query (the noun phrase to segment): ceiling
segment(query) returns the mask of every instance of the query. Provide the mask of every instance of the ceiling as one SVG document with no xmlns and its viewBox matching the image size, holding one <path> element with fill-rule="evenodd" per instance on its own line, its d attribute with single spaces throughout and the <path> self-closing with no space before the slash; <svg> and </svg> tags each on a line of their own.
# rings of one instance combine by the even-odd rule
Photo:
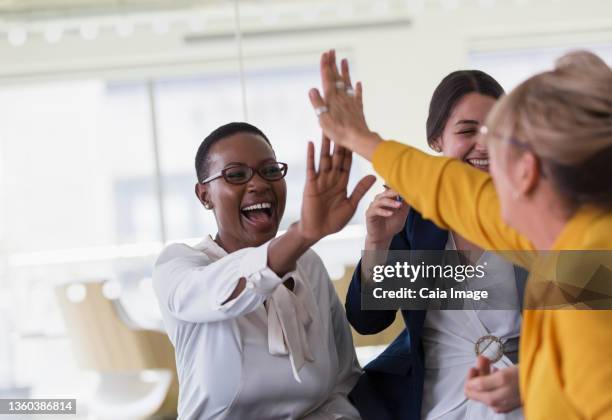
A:
<svg viewBox="0 0 612 420">
<path fill-rule="evenodd" d="M 240 24 L 245 31 L 269 31 L 271 26 L 275 29 L 286 26 L 295 30 L 296 23 L 311 28 L 323 25 L 349 26 L 366 22 L 380 24 L 379 20 L 398 19 L 405 25 L 405 10 L 406 0 L 278 0 L 0 0 L 0 37 L 5 34 L 12 45 L 23 45 L 31 34 L 44 36 L 51 44 L 62 38 L 63 33 L 80 33 L 83 38 L 95 38 L 99 30 L 111 28 L 120 34 L 131 34 L 136 26 L 152 28 L 155 32 L 164 33 L 179 22 L 191 32 L 198 33 L 205 31 L 209 37 L 211 33 L 235 33 L 236 1 L 239 6 Z"/>
<path fill-rule="evenodd" d="M 120 12 L 122 13 L 184 9 L 193 7 L 208 6 L 217 3 L 228 3 L 228 0 L 0 0 L 0 17 L 27 17 L 31 18 L 73 15 L 97 15 Z"/>
</svg>

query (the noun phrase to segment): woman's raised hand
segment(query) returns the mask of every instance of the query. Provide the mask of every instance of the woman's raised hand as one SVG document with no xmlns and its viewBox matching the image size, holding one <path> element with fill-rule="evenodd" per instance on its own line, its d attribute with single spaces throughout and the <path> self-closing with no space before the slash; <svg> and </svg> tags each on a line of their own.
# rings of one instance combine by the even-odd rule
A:
<svg viewBox="0 0 612 420">
<path fill-rule="evenodd" d="M 322 54 L 320 67 L 323 92 L 323 97 L 316 88 L 310 89 L 309 96 L 312 105 L 319 119 L 319 123 L 325 135 L 335 143 L 354 151 L 370 160 L 374 150 L 381 140 L 379 136 L 369 130 L 363 113 L 362 86 L 360 82 L 353 89 L 348 66 L 348 62 L 345 58 L 341 63 L 341 73 L 338 69 L 336 62 L 335 51 L 331 51 Z"/>
<path fill-rule="evenodd" d="M 368 175 L 359 181 L 350 196 L 347 195 L 347 188 L 352 160 L 352 152 L 336 144 L 332 155 L 330 152 L 330 140 L 323 135 L 321 145 L 319 168 L 315 170 L 314 144 L 309 141 L 307 153 L 307 178 L 304 190 L 299 228 L 302 236 L 313 243 L 328 235 L 339 231 L 347 224 L 356 211 L 358 203 L 374 183 L 376 178 L 372 175 Z"/>
<path fill-rule="evenodd" d="M 368 208 L 366 212 L 366 222 L 367 236 L 366 240 L 373 244 L 383 244 L 386 250 L 394 235 L 398 233 L 402 229 L 405 224 L 409 209 L 408 204 L 402 200 L 398 201 L 397 197 L 399 197 L 398 193 L 391 189 L 386 189 L 385 191 L 377 195 Z"/>
</svg>

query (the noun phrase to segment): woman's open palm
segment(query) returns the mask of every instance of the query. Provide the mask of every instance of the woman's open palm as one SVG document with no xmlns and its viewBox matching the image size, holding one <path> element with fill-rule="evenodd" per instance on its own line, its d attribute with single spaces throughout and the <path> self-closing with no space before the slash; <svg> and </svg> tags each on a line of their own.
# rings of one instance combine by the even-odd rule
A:
<svg viewBox="0 0 612 420">
<path fill-rule="evenodd" d="M 372 175 L 368 175 L 360 180 L 349 197 L 347 193 L 347 188 L 352 162 L 352 152 L 338 145 L 334 145 L 334 152 L 330 154 L 330 140 L 326 137 L 322 136 L 319 168 L 315 170 L 314 144 L 309 141 L 307 155 L 307 178 L 304 190 L 300 224 L 303 236 L 315 241 L 325 236 L 339 231 L 347 224 L 356 211 L 359 202 L 374 183 L 376 178 Z"/>
</svg>

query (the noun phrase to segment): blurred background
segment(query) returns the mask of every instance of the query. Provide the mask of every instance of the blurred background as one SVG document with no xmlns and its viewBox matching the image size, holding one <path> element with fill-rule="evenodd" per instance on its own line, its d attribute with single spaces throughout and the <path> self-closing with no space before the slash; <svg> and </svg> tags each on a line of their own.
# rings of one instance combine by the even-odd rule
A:
<svg viewBox="0 0 612 420">
<path fill-rule="evenodd" d="M 287 210 L 281 229 L 298 219 L 307 140 L 319 140 L 318 126 L 307 98 L 308 88 L 319 85 L 318 66 L 320 52 L 331 47 L 350 60 L 353 79 L 363 81 L 365 106 L 369 124 L 384 137 L 397 139 L 426 149 L 425 124 L 429 100 L 436 85 L 450 71 L 474 67 L 490 73 L 508 90 L 530 75 L 551 66 L 555 58 L 570 49 L 588 48 L 612 63 L 612 2 L 601 0 L 291 0 L 0 0 L 0 398 L 12 396 L 77 398 L 79 416 L 122 419 L 149 416 L 165 403 L 174 386 L 157 373 L 167 365 L 155 335 L 142 335 L 162 328 L 150 283 L 153 262 L 165 243 L 179 241 L 194 243 L 203 235 L 216 233 L 212 213 L 203 210 L 193 194 L 195 153 L 201 140 L 218 125 L 242 119 L 259 126 L 273 142 L 279 160 L 289 163 Z M 316 245 L 341 294 L 360 254 L 364 233 L 364 211 L 373 194 L 381 190 L 377 185 L 346 229 Z M 391 334 L 373 341 L 357 341 L 363 363 L 374 356 Z M 352 183 L 372 170 L 364 160 L 356 159 Z M 125 371 L 139 376 L 125 380 Z M 114 407 L 126 415 L 117 417 Z"/>
</svg>

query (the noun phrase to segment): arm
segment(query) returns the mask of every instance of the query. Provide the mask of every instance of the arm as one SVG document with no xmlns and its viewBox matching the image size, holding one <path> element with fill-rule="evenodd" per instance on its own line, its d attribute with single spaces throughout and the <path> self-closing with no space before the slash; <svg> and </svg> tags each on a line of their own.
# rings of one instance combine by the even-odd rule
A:
<svg viewBox="0 0 612 420">
<path fill-rule="evenodd" d="M 387 250 L 392 249 L 406 250 L 411 248 L 404 232 L 409 207 L 405 202 L 397 200 L 397 193 L 391 189 L 387 190 L 377 195 L 366 211 L 366 223 L 367 233 L 364 246 L 365 252 L 354 273 L 347 293 L 346 304 L 347 317 L 352 326 L 361 334 L 375 334 L 387 328 L 395 320 L 396 310 L 365 311 L 361 310 L 361 300 L 362 282 L 368 281 L 371 275 L 372 267 L 377 264 L 384 264 L 386 260 Z"/>
<path fill-rule="evenodd" d="M 307 240 L 302 234 L 297 223 L 290 226 L 286 233 L 275 239 L 271 242 L 268 248 L 267 255 L 268 267 L 277 275 L 283 276 L 295 268 L 295 261 L 309 248 L 317 241 Z M 232 292 L 224 303 L 232 300 L 238 297 L 246 287 L 247 283 L 245 278 L 241 277 Z"/>
<path fill-rule="evenodd" d="M 236 317 L 252 311 L 260 305 L 275 289 L 284 280 L 267 266 L 267 255 L 271 244 L 267 243 L 259 247 L 242 249 L 213 262 L 202 252 L 177 243 L 166 248 L 157 260 L 153 275 L 153 283 L 158 300 L 163 311 L 168 313 L 177 319 L 189 322 L 212 322 Z M 240 282 L 244 285 L 239 294 L 230 300 Z"/>
<path fill-rule="evenodd" d="M 372 157 L 372 163 L 377 172 L 417 210 L 427 219 L 431 220 L 441 228 L 454 231 L 483 248 L 497 250 L 533 249 L 531 242 L 503 222 L 498 198 L 491 177 L 487 174 L 449 158 L 431 156 L 412 147 L 392 141 L 387 141 L 380 144 Z M 410 187 L 418 184 L 418 188 Z"/>
<path fill-rule="evenodd" d="M 375 334 L 384 330 L 392 324 L 396 316 L 396 311 L 392 310 L 381 310 L 365 311 L 361 309 L 361 267 L 362 261 L 360 260 L 356 267 L 351 280 L 347 293 L 345 305 L 347 319 L 359 334 L 366 335 Z"/>
</svg>

